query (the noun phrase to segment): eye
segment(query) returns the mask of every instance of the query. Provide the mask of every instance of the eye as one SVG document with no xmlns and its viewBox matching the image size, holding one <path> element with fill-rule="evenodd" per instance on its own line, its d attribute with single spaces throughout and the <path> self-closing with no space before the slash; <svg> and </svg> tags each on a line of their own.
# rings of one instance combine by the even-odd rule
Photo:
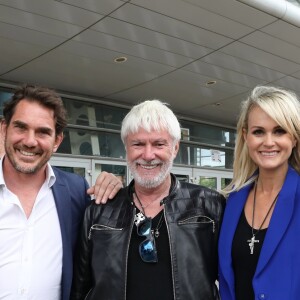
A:
<svg viewBox="0 0 300 300">
<path fill-rule="evenodd" d="M 264 131 L 261 129 L 256 129 L 252 131 L 252 134 L 256 136 L 260 136 L 264 134 Z"/>
<path fill-rule="evenodd" d="M 14 128 L 20 129 L 21 130 L 26 128 L 26 126 L 24 124 L 16 123 L 14 124 Z"/>
<path fill-rule="evenodd" d="M 134 142 L 133 141 L 132 146 L 137 147 L 142 147 L 143 145 L 143 143 L 139 142 Z"/>
<path fill-rule="evenodd" d="M 37 131 L 37 134 L 41 137 L 46 136 L 50 136 L 52 135 L 52 131 L 47 128 L 41 128 L 41 129 Z"/>
<path fill-rule="evenodd" d="M 282 128 L 278 128 L 274 130 L 274 134 L 277 135 L 283 135 L 287 133 L 286 130 L 285 130 Z"/>
<path fill-rule="evenodd" d="M 164 147 L 166 144 L 167 143 L 159 141 L 160 142 L 156 142 L 154 145 L 155 147 L 160 148 Z"/>
</svg>

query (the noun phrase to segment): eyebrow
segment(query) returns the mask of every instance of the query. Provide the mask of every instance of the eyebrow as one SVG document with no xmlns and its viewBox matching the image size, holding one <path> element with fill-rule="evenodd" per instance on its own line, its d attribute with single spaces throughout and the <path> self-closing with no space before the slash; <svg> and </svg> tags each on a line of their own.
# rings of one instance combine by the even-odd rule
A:
<svg viewBox="0 0 300 300">
<path fill-rule="evenodd" d="M 53 132 L 52 128 L 46 127 L 38 127 L 35 131 L 48 133 L 50 134 L 54 133 Z M 14 125 L 16 125 L 24 128 L 28 128 L 28 127 L 27 123 L 23 122 L 19 120 L 16 120 L 11 123 Z"/>
</svg>

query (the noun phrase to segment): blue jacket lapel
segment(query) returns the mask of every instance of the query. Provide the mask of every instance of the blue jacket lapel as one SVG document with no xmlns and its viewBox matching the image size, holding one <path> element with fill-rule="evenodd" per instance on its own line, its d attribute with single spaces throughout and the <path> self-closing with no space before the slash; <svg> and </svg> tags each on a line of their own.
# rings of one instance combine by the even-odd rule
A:
<svg viewBox="0 0 300 300">
<path fill-rule="evenodd" d="M 231 254 L 232 248 L 232 243 L 233 239 L 236 229 L 238 223 L 246 201 L 251 188 L 252 188 L 252 183 L 238 192 L 235 192 L 231 194 L 227 201 L 225 215 L 223 221 L 221 230 L 222 232 L 219 243 L 219 255 L 223 257 L 220 260 L 220 268 L 227 283 L 230 288 L 233 299 L 234 289 L 233 291 L 234 283 L 234 276 L 232 268 L 232 258 Z"/>
<path fill-rule="evenodd" d="M 284 234 L 289 224 L 294 209 L 295 201 L 295 196 L 297 188 L 298 180 L 298 175 L 294 169 L 289 168 L 285 181 L 280 193 L 272 215 L 272 216 L 267 232 L 262 248 L 255 275 L 256 277 L 261 272 L 268 262 L 272 256 Z"/>
<path fill-rule="evenodd" d="M 68 299 L 63 296 L 69 293 L 65 292 L 65 288 L 71 284 L 70 282 L 73 274 L 69 274 L 72 269 L 72 262 L 73 258 L 72 249 L 72 224 L 71 203 L 70 192 L 67 185 L 65 184 L 64 179 L 59 173 L 55 171 L 56 181 L 52 188 L 53 193 L 59 219 L 62 239 L 63 252 L 62 273 L 62 299 Z"/>
</svg>

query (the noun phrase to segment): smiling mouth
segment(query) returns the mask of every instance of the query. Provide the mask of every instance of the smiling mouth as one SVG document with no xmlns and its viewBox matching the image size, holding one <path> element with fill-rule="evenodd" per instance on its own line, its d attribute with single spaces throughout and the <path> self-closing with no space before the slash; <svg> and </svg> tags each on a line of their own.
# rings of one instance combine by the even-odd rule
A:
<svg viewBox="0 0 300 300">
<path fill-rule="evenodd" d="M 269 152 L 261 151 L 260 154 L 262 154 L 264 156 L 271 156 L 269 157 L 277 155 L 279 152 L 280 151 L 275 151 Z"/>
<path fill-rule="evenodd" d="M 142 168 L 147 170 L 151 170 L 157 167 L 159 164 L 147 165 L 137 164 Z"/>
<path fill-rule="evenodd" d="M 30 152 L 22 150 L 19 150 L 20 153 L 25 156 L 29 157 L 33 157 L 34 156 L 39 155 L 39 153 Z"/>
</svg>

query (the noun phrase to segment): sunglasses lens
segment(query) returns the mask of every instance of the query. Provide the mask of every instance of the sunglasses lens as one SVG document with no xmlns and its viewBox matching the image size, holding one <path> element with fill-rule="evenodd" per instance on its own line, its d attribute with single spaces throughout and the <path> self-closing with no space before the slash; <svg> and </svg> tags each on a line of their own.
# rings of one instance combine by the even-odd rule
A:
<svg viewBox="0 0 300 300">
<path fill-rule="evenodd" d="M 157 262 L 157 254 L 156 247 L 153 240 L 148 239 L 146 240 L 140 244 L 139 249 L 140 255 L 143 261 L 146 262 Z"/>
<path fill-rule="evenodd" d="M 137 228 L 137 231 L 138 235 L 142 236 L 146 236 L 150 235 L 151 230 L 152 220 L 150 218 L 146 218 Z"/>
</svg>

